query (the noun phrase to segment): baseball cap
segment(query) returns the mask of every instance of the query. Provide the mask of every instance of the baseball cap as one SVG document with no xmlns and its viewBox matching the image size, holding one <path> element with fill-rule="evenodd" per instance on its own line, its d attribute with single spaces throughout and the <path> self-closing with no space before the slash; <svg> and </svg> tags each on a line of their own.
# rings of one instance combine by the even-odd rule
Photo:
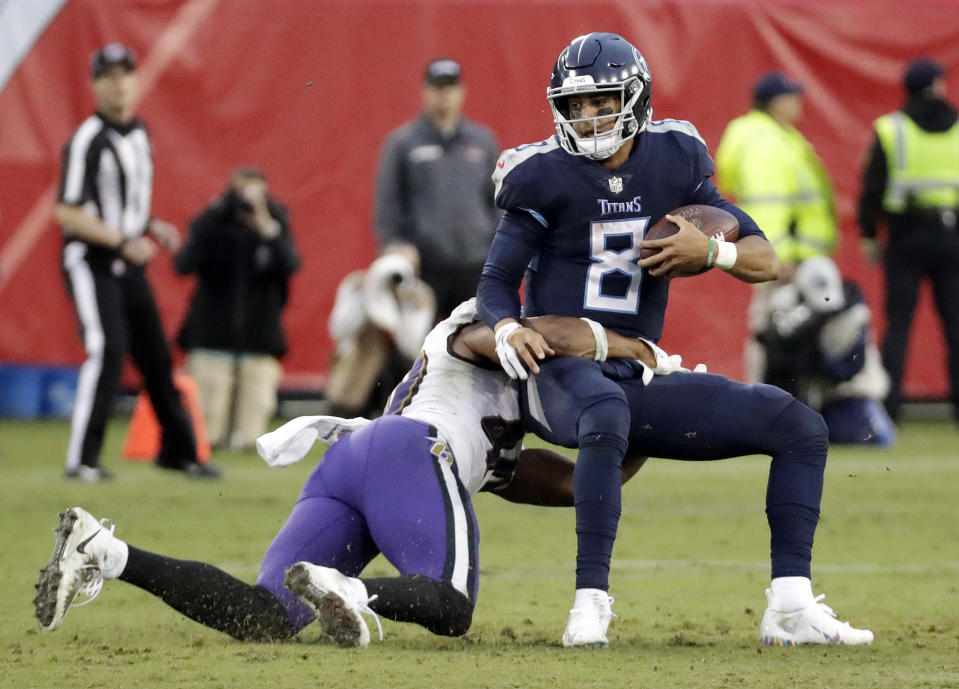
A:
<svg viewBox="0 0 959 689">
<path fill-rule="evenodd" d="M 903 79 L 903 85 L 906 91 L 911 94 L 918 94 L 926 88 L 930 86 L 936 78 L 941 77 L 946 71 L 944 66 L 926 57 L 920 57 L 911 61 L 907 67 Z"/>
<path fill-rule="evenodd" d="M 91 74 L 94 79 L 98 78 L 103 74 L 111 67 L 117 65 L 121 65 L 132 71 L 136 69 L 137 65 L 136 57 L 132 50 L 120 43 L 111 43 L 101 48 L 93 54 L 91 62 Z"/>
<path fill-rule="evenodd" d="M 753 89 L 754 100 L 758 102 L 768 102 L 773 98 L 780 95 L 801 93 L 804 89 L 803 85 L 797 81 L 792 80 L 780 72 L 771 71 L 764 74 L 755 82 Z"/>
<path fill-rule="evenodd" d="M 449 58 L 438 58 L 430 62 L 427 66 L 424 75 L 424 81 L 433 86 L 442 86 L 451 85 L 459 83 L 461 75 L 461 68 L 458 62 Z"/>
</svg>

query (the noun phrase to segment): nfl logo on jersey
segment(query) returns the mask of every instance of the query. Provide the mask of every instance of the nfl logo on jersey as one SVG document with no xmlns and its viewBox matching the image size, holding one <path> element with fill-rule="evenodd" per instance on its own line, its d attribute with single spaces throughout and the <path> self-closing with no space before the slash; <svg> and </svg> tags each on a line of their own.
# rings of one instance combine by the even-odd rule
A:
<svg viewBox="0 0 959 689">
<path fill-rule="evenodd" d="M 617 176 L 609 178 L 608 182 L 611 192 L 616 193 L 621 193 L 623 190 L 623 179 Z"/>
</svg>

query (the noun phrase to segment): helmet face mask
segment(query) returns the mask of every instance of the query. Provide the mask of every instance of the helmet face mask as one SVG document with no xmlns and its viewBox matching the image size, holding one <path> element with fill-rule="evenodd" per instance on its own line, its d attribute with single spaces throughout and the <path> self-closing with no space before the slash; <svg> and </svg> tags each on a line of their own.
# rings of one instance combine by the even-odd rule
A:
<svg viewBox="0 0 959 689">
<path fill-rule="evenodd" d="M 568 153 L 600 161 L 609 158 L 624 144 L 646 128 L 651 115 L 649 70 L 641 54 L 629 43 L 615 34 L 594 33 L 578 37 L 560 55 L 555 64 L 547 93 L 560 143 Z M 587 118 L 571 118 L 569 106 L 570 95 L 615 94 L 619 102 L 619 111 L 611 114 L 605 113 Z M 578 134 L 574 126 L 584 122 L 593 124 L 583 135 Z M 612 116 L 617 118 L 610 131 L 599 131 Z"/>
</svg>

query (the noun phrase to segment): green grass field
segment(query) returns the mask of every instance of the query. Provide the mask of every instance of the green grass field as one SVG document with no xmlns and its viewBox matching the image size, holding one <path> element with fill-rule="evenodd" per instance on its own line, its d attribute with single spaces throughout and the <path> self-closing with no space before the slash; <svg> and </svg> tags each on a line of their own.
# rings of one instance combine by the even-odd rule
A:
<svg viewBox="0 0 959 689">
<path fill-rule="evenodd" d="M 0 558 L 3 573 L 0 597 L 0 687 L 77 688 L 389 687 L 696 687 L 959 688 L 959 529 L 955 509 L 959 496 L 959 429 L 945 422 L 911 422 L 903 428 L 899 445 L 891 450 L 833 449 L 828 466 L 822 519 L 814 552 L 814 587 L 842 618 L 875 631 L 876 643 L 868 648 L 825 647 L 763 648 L 757 641 L 768 576 L 768 534 L 763 512 L 767 459 L 755 457 L 708 464 L 651 461 L 624 490 L 624 512 L 611 575 L 615 617 L 607 650 L 566 650 L 559 643 L 572 597 L 574 548 L 573 510 L 522 507 L 482 494 L 475 503 L 482 531 L 480 596 L 471 633 L 460 639 L 436 638 L 420 628 L 384 621 L 386 639 L 365 649 L 339 650 L 309 626 L 293 643 L 242 644 L 181 617 L 153 597 L 122 582 L 108 582 L 97 601 L 70 612 L 57 632 L 41 632 L 34 620 L 31 601 L 37 572 L 49 559 L 58 510 L 76 503 L 117 523 L 117 535 L 139 547 L 174 556 L 211 562 L 248 581 L 254 580 L 261 554 L 283 520 L 312 464 L 309 459 L 286 470 L 272 470 L 253 454 L 218 454 L 227 478 L 219 482 L 198 482 L 118 459 L 125 423 L 113 422 L 104 457 L 118 480 L 97 486 L 63 480 L 62 457 L 68 434 L 65 422 L 0 422 Z M 379 576 L 394 571 L 380 558 L 369 569 Z"/>
</svg>

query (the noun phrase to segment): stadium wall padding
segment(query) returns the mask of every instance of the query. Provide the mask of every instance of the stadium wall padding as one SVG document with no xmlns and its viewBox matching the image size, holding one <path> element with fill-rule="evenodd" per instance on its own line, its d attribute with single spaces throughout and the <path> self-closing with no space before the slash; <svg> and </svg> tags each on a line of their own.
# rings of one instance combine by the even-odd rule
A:
<svg viewBox="0 0 959 689">
<path fill-rule="evenodd" d="M 76 364 L 84 359 L 58 264 L 60 234 L 50 215 L 62 144 L 92 108 L 88 68 L 91 51 L 114 39 L 131 45 L 140 57 L 144 91 L 139 111 L 150 127 L 157 147 L 154 213 L 182 228 L 220 190 L 234 165 L 253 162 L 265 168 L 275 194 L 291 207 L 294 231 L 305 268 L 294 278 L 286 322 L 292 346 L 284 364 L 291 379 L 320 380 L 332 348 L 325 326 L 339 279 L 374 258 L 370 207 L 374 173 L 381 142 L 390 129 L 419 111 L 422 65 L 433 56 L 448 55 L 461 61 L 468 92 L 467 115 L 494 128 L 502 148 L 545 138 L 553 129 L 544 95 L 554 57 L 574 36 L 596 29 L 622 33 L 643 52 L 652 70 L 654 117 L 692 120 L 713 151 L 727 121 L 748 109 L 753 78 L 770 69 L 782 69 L 806 85 L 805 116 L 800 126 L 824 160 L 837 189 L 843 236 L 838 261 L 844 273 L 859 280 L 869 297 L 880 334 L 883 329 L 881 272 L 861 261 L 855 217 L 861 163 L 870 139 L 870 121 L 901 104 L 900 76 L 908 58 L 928 54 L 951 68 L 946 80 L 955 95 L 959 87 L 959 15 L 953 2 L 884 0 L 791 1 L 486 0 L 71 0 L 47 27 L 0 94 L 0 361 Z M 751 288 L 715 271 L 702 277 L 674 281 L 663 346 L 734 378 L 742 375 L 741 351 Z M 906 393 L 914 397 L 941 397 L 947 387 L 941 331 L 927 288 L 923 293 L 909 358 Z M 168 255 L 160 255 L 149 268 L 169 334 L 178 330 L 191 290 L 191 280 L 175 276 Z"/>
</svg>

